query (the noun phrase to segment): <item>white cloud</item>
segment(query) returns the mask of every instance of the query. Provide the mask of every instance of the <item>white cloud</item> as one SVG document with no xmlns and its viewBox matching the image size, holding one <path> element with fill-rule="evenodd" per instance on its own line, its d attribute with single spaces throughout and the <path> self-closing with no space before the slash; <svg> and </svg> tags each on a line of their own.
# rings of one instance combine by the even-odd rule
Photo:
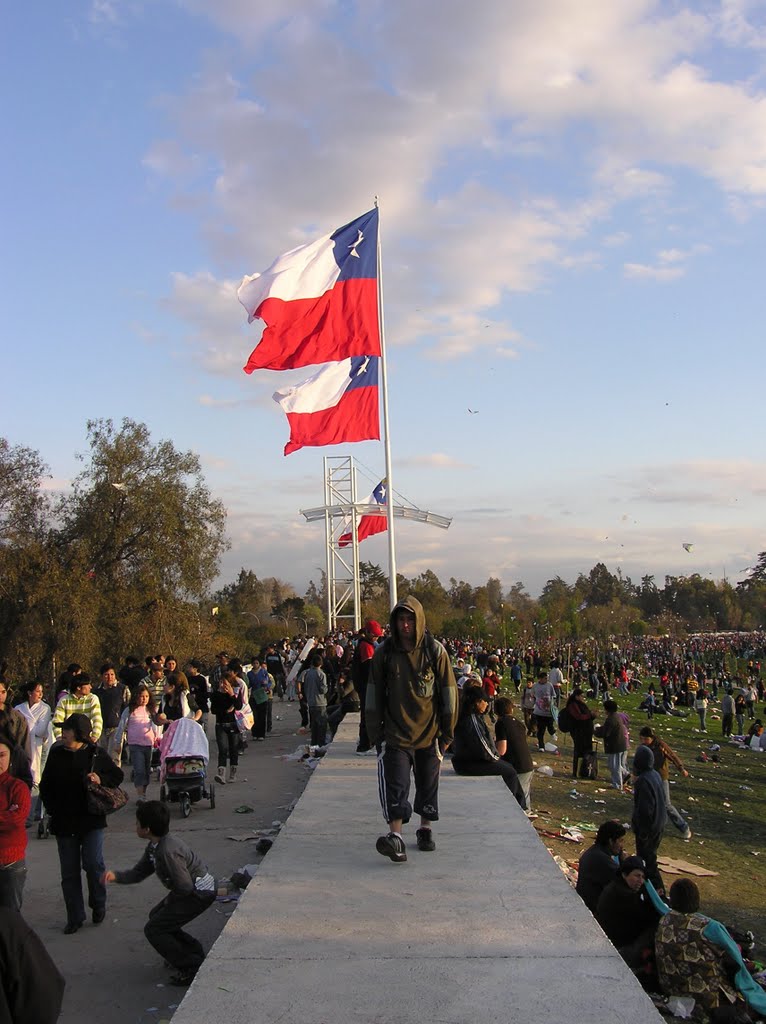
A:
<svg viewBox="0 0 766 1024">
<path fill-rule="evenodd" d="M 677 279 L 685 275 L 685 267 L 679 266 L 655 265 L 651 265 L 636 263 L 624 263 L 623 268 L 624 276 L 627 278 L 651 280 L 665 282 Z"/>
<path fill-rule="evenodd" d="M 185 340 L 204 367 L 210 372 L 232 375 L 241 369 L 247 355 L 248 340 L 243 329 L 244 312 L 237 299 L 238 282 L 216 279 L 208 270 L 194 274 L 174 273 L 172 277 L 172 293 L 165 301 L 166 307 L 191 328 Z M 251 332 L 252 348 L 258 339 L 259 332 Z"/>
<path fill-rule="evenodd" d="M 656 256 L 655 264 L 626 263 L 622 266 L 625 278 L 644 279 L 651 279 L 659 281 L 669 281 L 677 279 L 685 275 L 687 271 L 689 259 L 696 254 L 705 253 L 711 249 L 708 245 L 699 243 L 686 250 L 675 248 L 660 250 Z"/>
<path fill-rule="evenodd" d="M 766 99 L 744 84 L 717 80 L 702 64 L 716 31 L 740 32 L 746 5 L 734 5 L 717 27 L 707 16 L 686 9 L 666 10 L 650 0 L 592 0 L 573 17 L 567 0 L 552 0 L 532 6 L 488 0 L 468 8 L 455 0 L 353 5 L 350 11 L 336 3 L 225 0 L 212 6 L 199 0 L 183 0 L 183 7 L 236 37 L 252 70 L 236 75 L 214 49 L 187 92 L 167 102 L 171 135 L 150 147 L 144 162 L 155 171 L 185 184 L 201 167 L 214 168 L 212 180 L 197 184 L 209 211 L 205 230 L 213 255 L 248 272 L 265 267 L 277 253 L 337 225 L 371 205 L 373 191 L 381 194 L 387 309 L 394 336 L 405 344 L 437 335 L 433 356 L 449 359 L 488 345 L 513 359 L 521 340 L 515 327 L 505 324 L 490 338 L 480 321 L 508 295 L 537 289 L 552 273 L 596 265 L 596 252 L 573 247 L 607 222 L 618 203 L 669 199 L 679 167 L 708 178 L 748 203 L 766 193 Z M 514 159 L 568 160 L 577 188 L 566 204 L 529 190 L 499 189 L 464 174 L 462 180 L 449 175 L 451 154 L 473 149 L 495 155 L 512 174 Z M 194 343 L 207 344 L 206 364 L 227 371 L 242 357 L 208 335 L 205 309 L 191 305 L 182 315 L 204 319 Z M 626 261 L 627 277 L 667 281 L 681 276 L 687 263 Z M 594 140 L 590 152 L 559 153 L 561 129 L 586 125 Z M 605 237 L 605 245 L 622 244 L 623 231 Z M 206 283 L 196 274 L 195 292 Z M 175 279 L 174 298 L 184 283 Z"/>
<path fill-rule="evenodd" d="M 418 467 L 444 469 L 465 469 L 474 468 L 469 464 L 462 462 L 450 455 L 438 452 L 434 453 L 407 457 L 395 460 L 397 465 L 403 467 Z"/>
<path fill-rule="evenodd" d="M 204 407 L 213 408 L 234 408 L 244 406 L 254 406 L 266 404 L 262 398 L 215 398 L 206 394 L 198 396 L 198 403 Z"/>
<path fill-rule="evenodd" d="M 633 499 L 658 504 L 674 504 L 736 508 L 740 503 L 751 497 L 759 498 L 766 494 L 766 463 L 747 459 L 717 460 L 698 460 L 642 467 L 626 485 L 633 491 Z"/>
<path fill-rule="evenodd" d="M 761 50 L 766 48 L 766 24 L 764 24 L 764 8 L 761 0 L 721 0 L 720 9 L 717 13 L 716 20 L 719 33 L 724 41 L 734 47 L 742 47 Z M 754 20 L 760 15 L 761 24 L 757 25 Z"/>
</svg>

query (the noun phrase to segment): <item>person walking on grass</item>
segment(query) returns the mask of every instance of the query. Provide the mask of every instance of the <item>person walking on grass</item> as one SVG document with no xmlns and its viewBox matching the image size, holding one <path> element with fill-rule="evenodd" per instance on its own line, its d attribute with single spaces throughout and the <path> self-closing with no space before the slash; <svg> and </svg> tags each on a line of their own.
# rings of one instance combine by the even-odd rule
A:
<svg viewBox="0 0 766 1024">
<path fill-rule="evenodd" d="M 434 851 L 433 824 L 439 819 L 438 790 L 440 767 L 444 752 L 452 744 L 458 713 L 458 691 L 449 657 L 445 648 L 427 632 L 424 609 L 417 599 L 409 597 L 395 605 L 390 618 L 390 636 L 375 649 L 366 698 L 366 723 L 369 740 L 378 750 L 378 776 L 380 803 L 390 831 L 377 839 L 376 850 L 396 863 L 406 862 L 407 856 L 401 828 L 410 820 L 413 811 L 420 816 L 420 826 L 416 834 L 418 850 L 429 852 Z M 409 801 L 411 773 L 415 781 L 414 806 Z"/>
<path fill-rule="evenodd" d="M 691 839 L 692 832 L 688 824 L 677 809 L 672 805 L 669 781 L 669 766 L 671 762 L 681 773 L 684 778 L 688 778 L 689 774 L 678 756 L 667 743 L 656 735 L 651 727 L 646 726 L 640 730 L 640 742 L 651 748 L 654 758 L 654 767 L 661 777 L 666 803 L 667 820 L 671 822 L 682 834 L 681 838 L 685 840 Z"/>
<path fill-rule="evenodd" d="M 159 801 L 144 801 L 136 806 L 136 833 L 139 838 L 148 841 L 144 854 L 133 868 L 120 871 L 105 870 L 103 877 L 104 886 L 109 883 L 131 884 L 140 882 L 154 873 L 169 892 L 150 912 L 144 933 L 148 941 L 176 972 L 170 979 L 172 985 L 186 986 L 191 983 L 205 957 L 204 949 L 196 938 L 182 930 L 182 926 L 199 916 L 214 903 L 216 896 L 215 879 L 201 859 L 181 840 L 171 835 L 169 830 L 170 812 L 167 805 Z"/>
<path fill-rule="evenodd" d="M 660 893 L 664 893 L 664 885 L 657 863 L 657 855 L 667 817 L 665 796 L 660 775 L 654 768 L 654 755 L 651 747 L 641 743 L 636 750 L 633 761 L 634 785 L 634 804 L 631 824 L 635 835 L 637 856 L 643 859 L 645 866 L 645 876 Z"/>
</svg>

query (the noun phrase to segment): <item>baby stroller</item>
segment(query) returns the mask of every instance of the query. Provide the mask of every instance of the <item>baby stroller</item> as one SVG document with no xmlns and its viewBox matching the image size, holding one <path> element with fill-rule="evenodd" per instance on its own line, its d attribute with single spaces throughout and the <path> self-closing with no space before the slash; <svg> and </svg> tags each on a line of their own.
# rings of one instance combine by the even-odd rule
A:
<svg viewBox="0 0 766 1024">
<path fill-rule="evenodd" d="M 206 778 L 209 754 L 208 741 L 203 728 L 192 719 L 180 719 L 170 723 L 165 729 L 160 745 L 160 800 L 180 803 L 182 816 L 186 818 L 190 814 L 192 804 L 202 799 L 209 799 L 211 810 L 215 807 L 214 783 Z"/>
</svg>

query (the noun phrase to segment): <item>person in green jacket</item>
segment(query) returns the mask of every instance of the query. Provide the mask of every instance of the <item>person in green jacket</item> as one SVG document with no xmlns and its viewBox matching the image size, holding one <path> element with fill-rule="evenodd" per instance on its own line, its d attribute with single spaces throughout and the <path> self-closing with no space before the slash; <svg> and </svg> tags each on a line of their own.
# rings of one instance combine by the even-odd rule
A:
<svg viewBox="0 0 766 1024">
<path fill-rule="evenodd" d="M 396 863 L 406 862 L 407 856 L 401 829 L 414 813 L 420 816 L 420 827 L 416 832 L 417 848 L 427 853 L 435 850 L 432 824 L 438 820 L 438 787 L 441 762 L 444 752 L 452 743 L 458 712 L 457 687 L 449 657 L 443 646 L 428 633 L 423 607 L 417 599 L 409 597 L 395 605 L 390 618 L 390 637 L 376 648 L 366 695 L 366 722 L 369 740 L 378 750 L 378 775 L 380 802 L 390 831 L 377 839 L 376 850 Z M 415 782 L 414 806 L 409 801 L 411 774 Z"/>
</svg>

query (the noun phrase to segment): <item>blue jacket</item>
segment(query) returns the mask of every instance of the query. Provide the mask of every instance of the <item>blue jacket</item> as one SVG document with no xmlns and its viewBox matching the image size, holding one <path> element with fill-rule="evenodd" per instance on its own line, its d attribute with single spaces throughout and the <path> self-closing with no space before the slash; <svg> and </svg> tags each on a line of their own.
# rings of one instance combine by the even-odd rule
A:
<svg viewBox="0 0 766 1024">
<path fill-rule="evenodd" d="M 634 805 L 632 821 L 632 827 L 635 834 L 642 837 L 653 837 L 662 833 L 666 819 L 666 800 L 662 780 L 659 774 L 654 768 L 654 756 L 650 747 L 641 744 L 637 749 L 634 757 L 633 770 L 636 777 L 634 787 Z"/>
</svg>

